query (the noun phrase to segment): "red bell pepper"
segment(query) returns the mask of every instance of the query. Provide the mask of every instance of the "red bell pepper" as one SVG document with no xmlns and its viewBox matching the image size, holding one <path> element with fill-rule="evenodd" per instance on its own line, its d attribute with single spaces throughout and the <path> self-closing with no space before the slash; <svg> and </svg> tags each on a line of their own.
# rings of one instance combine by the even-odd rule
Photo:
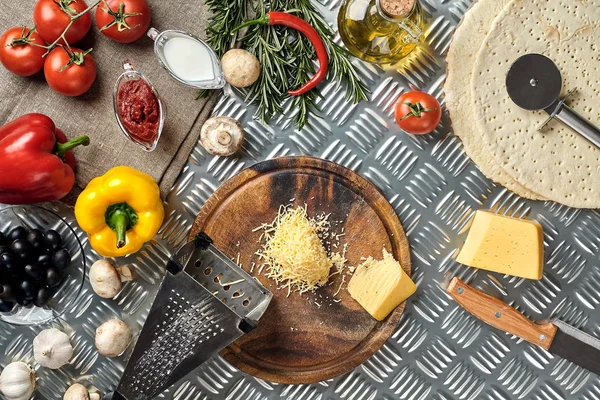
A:
<svg viewBox="0 0 600 400">
<path fill-rule="evenodd" d="M 0 127 L 0 203 L 11 204 L 29 204 L 57 200 L 67 195 L 71 190 L 74 184 L 75 178 L 74 172 L 75 160 L 74 156 L 70 150 L 79 145 L 89 145 L 89 138 L 85 135 L 68 142 L 63 132 L 56 128 L 54 123 L 48 116 L 33 113 L 24 115 Z"/>
</svg>

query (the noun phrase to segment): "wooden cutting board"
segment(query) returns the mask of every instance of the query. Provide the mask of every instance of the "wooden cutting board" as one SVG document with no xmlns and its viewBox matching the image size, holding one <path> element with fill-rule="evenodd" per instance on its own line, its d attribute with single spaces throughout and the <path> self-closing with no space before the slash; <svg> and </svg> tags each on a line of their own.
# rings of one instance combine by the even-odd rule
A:
<svg viewBox="0 0 600 400">
<path fill-rule="evenodd" d="M 340 238 L 341 244 L 348 243 L 347 265 L 356 266 L 368 255 L 381 259 L 384 246 L 399 261 L 410 276 L 411 268 L 408 242 L 396 213 L 381 193 L 369 182 L 352 171 L 332 162 L 310 157 L 286 157 L 261 162 L 241 172 L 223 184 L 207 201 L 201 210 L 193 226 L 190 239 L 203 230 L 213 239 L 215 245 L 229 257 L 240 262 L 245 271 L 250 272 L 252 263 L 260 264 L 255 253 L 259 247 L 260 231 L 252 232 L 256 227 L 274 220 L 281 205 L 306 205 L 310 217 L 324 212 L 330 215 L 329 220 L 334 221 L 332 231 L 340 232 L 344 228 L 345 236 Z M 258 274 L 256 266 L 251 273 L 274 294 L 273 300 L 255 330 L 245 335 L 220 353 L 233 366 L 249 374 L 268 381 L 290 384 L 308 384 L 336 377 L 352 370 L 373 355 L 391 335 L 398 323 L 404 309 L 404 303 L 399 306 L 383 321 L 379 322 L 372 318 L 347 292 L 348 275 L 339 294 L 333 298 L 342 281 L 341 275 L 334 275 L 326 286 L 320 288 L 314 293 L 288 294 L 287 289 L 278 289 L 272 280 Z"/>
</svg>

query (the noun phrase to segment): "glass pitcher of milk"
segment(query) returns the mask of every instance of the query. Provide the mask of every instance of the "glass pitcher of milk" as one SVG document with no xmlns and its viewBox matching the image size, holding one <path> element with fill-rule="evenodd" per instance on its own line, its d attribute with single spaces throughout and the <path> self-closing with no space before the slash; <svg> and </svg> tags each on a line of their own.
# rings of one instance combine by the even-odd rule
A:
<svg viewBox="0 0 600 400">
<path fill-rule="evenodd" d="M 168 30 L 161 32 L 151 27 L 147 34 L 154 42 L 154 50 L 161 64 L 174 79 L 187 86 L 199 89 L 219 89 L 225 86 L 225 80 L 220 61 L 214 51 L 202 40 L 186 32 L 175 30 Z"/>
</svg>

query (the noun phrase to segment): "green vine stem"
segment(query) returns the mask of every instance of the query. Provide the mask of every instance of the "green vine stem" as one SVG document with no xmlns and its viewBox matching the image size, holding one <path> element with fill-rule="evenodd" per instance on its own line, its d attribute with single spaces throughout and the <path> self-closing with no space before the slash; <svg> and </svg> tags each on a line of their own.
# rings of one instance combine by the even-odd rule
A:
<svg viewBox="0 0 600 400">
<path fill-rule="evenodd" d="M 108 7 L 106 0 L 94 0 L 94 2 L 84 10 L 82 12 L 70 16 L 70 21 L 69 23 L 59 37 L 52 43 L 46 46 L 40 45 L 33 43 L 29 43 L 32 45 L 44 48 L 48 49 L 47 50 L 43 57 L 47 56 L 50 52 L 53 49 L 63 40 L 67 47 L 70 51 L 70 46 L 66 39 L 65 35 L 75 22 L 84 15 L 91 11 L 93 9 L 102 1 Z"/>
</svg>

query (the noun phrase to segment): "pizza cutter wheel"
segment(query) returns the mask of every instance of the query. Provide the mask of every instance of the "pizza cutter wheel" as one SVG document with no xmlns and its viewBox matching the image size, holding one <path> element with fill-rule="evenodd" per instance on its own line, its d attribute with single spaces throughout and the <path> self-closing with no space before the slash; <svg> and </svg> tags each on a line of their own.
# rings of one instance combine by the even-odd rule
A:
<svg viewBox="0 0 600 400">
<path fill-rule="evenodd" d="M 560 95 L 562 87 L 562 79 L 560 71 L 554 62 L 546 56 L 532 53 L 521 56 L 511 66 L 506 77 L 506 88 L 510 98 L 519 107 L 529 111 L 544 110 L 550 116 L 538 129 L 542 129 L 550 120 L 555 118 L 582 136 L 596 147 L 600 148 L 600 130 L 569 107 L 563 103 L 577 89 L 573 89 L 561 100 Z"/>
</svg>

